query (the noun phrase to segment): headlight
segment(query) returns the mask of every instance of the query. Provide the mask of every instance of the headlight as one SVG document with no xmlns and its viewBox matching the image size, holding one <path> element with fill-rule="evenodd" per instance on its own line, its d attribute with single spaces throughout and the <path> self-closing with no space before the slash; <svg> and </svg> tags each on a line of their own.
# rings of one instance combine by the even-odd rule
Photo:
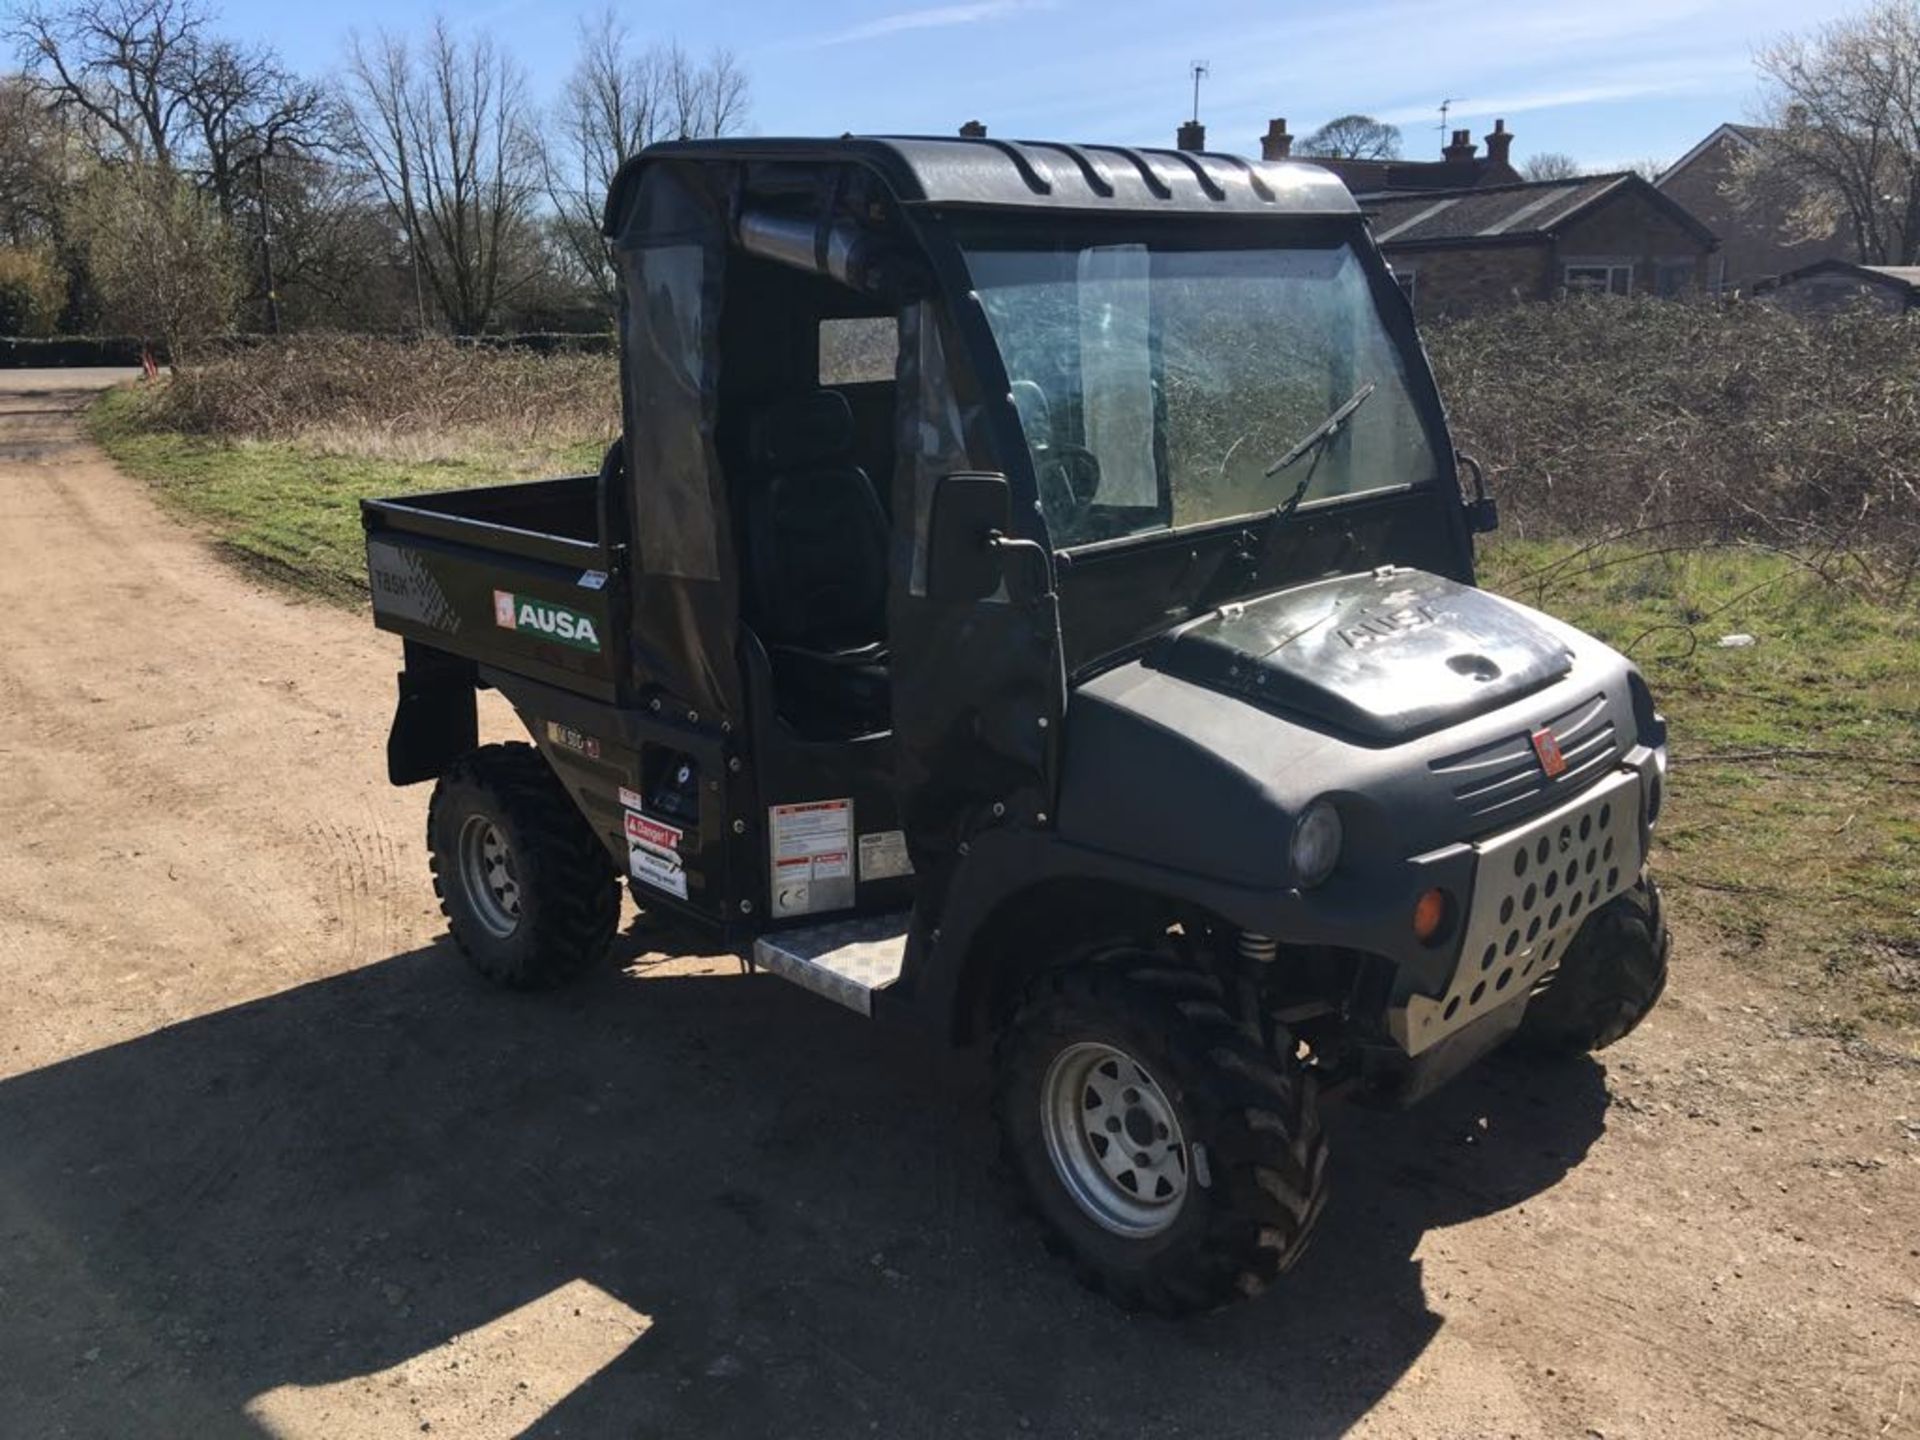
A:
<svg viewBox="0 0 1920 1440">
<path fill-rule="evenodd" d="M 1323 799 L 1312 802 L 1301 814 L 1294 827 L 1290 848 L 1290 859 L 1296 884 L 1303 889 L 1319 885 L 1331 873 L 1338 861 L 1343 842 L 1343 825 L 1338 812 L 1331 803 Z"/>
</svg>

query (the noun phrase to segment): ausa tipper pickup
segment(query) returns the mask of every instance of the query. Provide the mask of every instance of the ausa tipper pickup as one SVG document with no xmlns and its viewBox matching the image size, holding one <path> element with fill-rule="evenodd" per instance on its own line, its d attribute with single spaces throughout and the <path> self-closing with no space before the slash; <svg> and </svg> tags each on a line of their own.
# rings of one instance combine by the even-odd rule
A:
<svg viewBox="0 0 1920 1440">
<path fill-rule="evenodd" d="M 1183 1313 L 1259 1292 L 1301 1254 L 1325 1200 L 1320 1098 L 1334 1089 L 1408 1103 L 1503 1042 L 1547 1054 L 1607 1046 L 1648 1013 L 1666 980 L 1667 933 L 1644 861 L 1666 783 L 1665 727 L 1636 668 L 1588 635 L 1475 587 L 1473 537 L 1495 519 L 1470 463 L 1458 458 L 1407 306 L 1346 189 L 1318 167 L 1054 142 L 850 139 L 683 142 L 652 147 L 627 164 L 609 196 L 605 233 L 620 273 L 623 434 L 595 475 L 365 503 L 374 616 L 405 643 L 388 763 L 394 783 L 435 782 L 428 822 L 435 882 L 455 940 L 483 973 L 512 987 L 558 984 L 609 953 L 624 883 L 702 952 L 730 951 L 867 1017 L 995 1046 L 998 1116 L 1032 1203 L 1086 1278 L 1125 1304 Z M 477 745 L 475 691 L 490 686 L 514 705 L 533 745 Z"/>
</svg>

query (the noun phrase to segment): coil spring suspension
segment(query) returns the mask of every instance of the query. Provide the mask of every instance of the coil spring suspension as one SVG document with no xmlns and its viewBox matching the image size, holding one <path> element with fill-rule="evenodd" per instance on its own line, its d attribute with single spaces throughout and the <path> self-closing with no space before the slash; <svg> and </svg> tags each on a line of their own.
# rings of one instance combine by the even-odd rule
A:
<svg viewBox="0 0 1920 1440">
<path fill-rule="evenodd" d="M 1252 932 L 1242 931 L 1238 939 L 1238 953 L 1243 960 L 1270 965 L 1277 957 L 1277 942 L 1271 937 Z"/>
</svg>

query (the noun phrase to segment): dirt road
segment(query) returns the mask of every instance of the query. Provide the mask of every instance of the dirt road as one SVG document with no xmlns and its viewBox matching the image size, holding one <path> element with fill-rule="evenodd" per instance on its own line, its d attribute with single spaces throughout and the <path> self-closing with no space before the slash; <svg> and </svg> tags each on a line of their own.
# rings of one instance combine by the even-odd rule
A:
<svg viewBox="0 0 1920 1440">
<path fill-rule="evenodd" d="M 264 591 L 165 518 L 77 436 L 72 376 L 0 379 L 0 1340 L 0 1436 L 563 1436 L 1920 1436 L 1920 1073 L 1895 1061 L 1778 1030 L 1765 989 L 1683 929 L 1670 996 L 1648 1026 L 1605 1058 L 1545 1072 L 1494 1064 L 1410 1115 L 1337 1114 L 1334 1204 L 1314 1249 L 1286 1287 L 1262 1303 L 1184 1326 L 1126 1318 L 1080 1292 L 1042 1252 L 998 1173 L 975 1062 L 941 1059 L 809 996 L 721 964 L 653 962 L 637 929 L 622 938 L 628 965 L 556 998 L 508 998 L 470 981 L 437 933 L 420 840 L 425 792 L 388 790 L 380 767 L 397 648 L 360 618 Z"/>
</svg>

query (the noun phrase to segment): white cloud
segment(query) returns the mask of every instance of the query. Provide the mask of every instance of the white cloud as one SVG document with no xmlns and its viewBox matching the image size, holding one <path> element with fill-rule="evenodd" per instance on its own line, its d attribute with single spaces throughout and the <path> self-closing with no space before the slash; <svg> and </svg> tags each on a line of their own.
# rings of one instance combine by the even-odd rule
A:
<svg viewBox="0 0 1920 1440">
<path fill-rule="evenodd" d="M 806 42 L 819 47 L 863 42 L 912 31 L 960 26 L 997 18 L 1028 7 L 1027 0 L 965 0 L 965 2 L 904 11 L 882 16 Z"/>
<path fill-rule="evenodd" d="M 1712 93 L 1722 88 L 1727 81 L 1750 73 L 1750 66 L 1742 61 L 1726 64 L 1704 64 L 1688 67 L 1685 72 L 1620 76 L 1542 88 L 1454 96 L 1453 109 L 1463 114 L 1509 117 L 1530 112 L 1651 97 Z M 1392 124 L 1405 125 L 1431 121 L 1436 113 L 1433 105 L 1411 104 L 1384 110 L 1376 117 Z"/>
</svg>

